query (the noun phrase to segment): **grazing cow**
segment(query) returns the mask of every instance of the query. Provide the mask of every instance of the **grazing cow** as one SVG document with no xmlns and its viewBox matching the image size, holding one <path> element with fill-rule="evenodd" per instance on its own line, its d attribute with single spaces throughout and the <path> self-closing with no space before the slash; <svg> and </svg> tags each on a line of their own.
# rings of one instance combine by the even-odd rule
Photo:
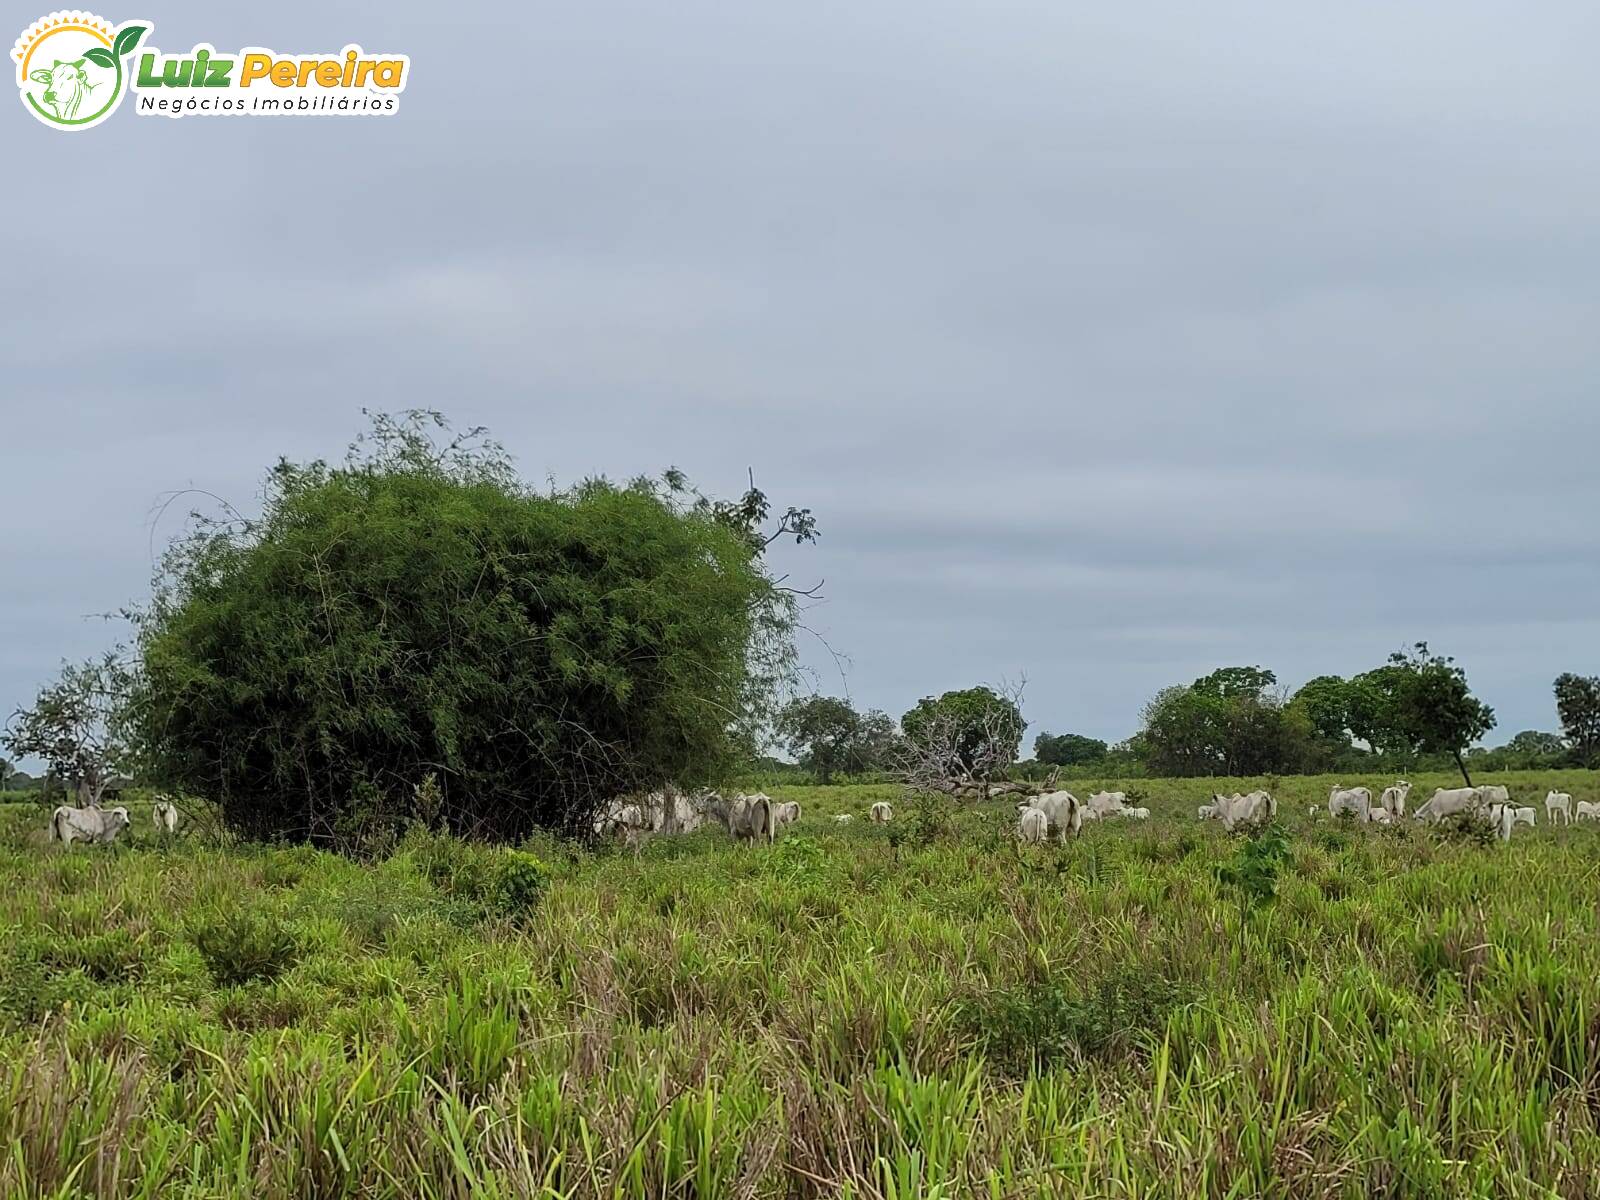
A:
<svg viewBox="0 0 1600 1200">
<path fill-rule="evenodd" d="M 1348 790 L 1335 785 L 1331 790 L 1328 805 L 1328 810 L 1331 817 L 1337 818 L 1346 813 L 1353 815 L 1358 823 L 1365 824 L 1369 821 L 1372 804 L 1371 791 L 1362 785 Z"/>
<path fill-rule="evenodd" d="M 1150 816 L 1150 812 L 1149 807 L 1138 807 L 1124 808 L 1118 811 L 1116 815 L 1125 819 L 1140 820 L 1148 820 Z"/>
<path fill-rule="evenodd" d="M 840 824 L 851 822 L 853 819 L 853 814 L 836 814 L 834 818 L 835 823 Z"/>
<path fill-rule="evenodd" d="M 1085 806 L 1087 813 L 1091 813 L 1097 818 L 1107 816 L 1126 808 L 1126 795 L 1122 792 L 1112 792 L 1102 791 L 1091 795 Z"/>
<path fill-rule="evenodd" d="M 596 834 L 620 838 L 628 847 L 638 853 L 647 834 L 652 833 L 652 820 L 646 806 L 618 797 L 609 802 L 596 816 L 593 825 Z"/>
<path fill-rule="evenodd" d="M 1392 818 L 1404 818 L 1408 795 L 1413 785 L 1406 781 L 1401 780 L 1384 789 L 1378 803 Z"/>
<path fill-rule="evenodd" d="M 93 844 L 111 843 L 130 823 L 127 808 L 119 806 L 108 810 L 62 806 L 53 811 L 49 829 L 49 840 L 59 840 L 69 846 L 74 840 Z"/>
<path fill-rule="evenodd" d="M 1484 804 L 1505 804 L 1510 803 L 1509 790 L 1503 785 L 1480 785 L 1479 789 L 1482 795 Z"/>
<path fill-rule="evenodd" d="M 1576 806 L 1576 821 L 1582 821 L 1587 820 L 1600 821 L 1600 803 L 1584 801 L 1577 801 Z"/>
<path fill-rule="evenodd" d="M 893 818 L 893 806 L 887 802 L 880 801 L 873 804 L 869 811 L 869 818 L 872 823 L 879 824 L 888 824 Z"/>
<path fill-rule="evenodd" d="M 1530 828 L 1535 827 L 1535 809 L 1527 806 L 1513 808 L 1513 824 L 1527 824 Z"/>
<path fill-rule="evenodd" d="M 1394 819 L 1388 810 L 1382 807 L 1372 807 L 1369 812 L 1369 821 L 1372 823 L 1386 826 L 1391 824 Z"/>
<path fill-rule="evenodd" d="M 802 811 L 800 803 L 793 801 L 778 803 L 775 814 L 775 819 L 779 825 L 790 825 L 796 823 L 800 820 Z"/>
<path fill-rule="evenodd" d="M 1438 788 L 1430 799 L 1416 809 L 1412 819 L 1438 824 L 1445 818 L 1459 813 L 1479 811 L 1487 805 L 1484 796 L 1485 789 L 1477 787 L 1464 787 L 1450 789 Z"/>
<path fill-rule="evenodd" d="M 90 83 L 84 70 L 86 58 L 64 62 L 56 59 L 51 68 L 34 70 L 29 73 L 30 81 L 46 84 L 46 89 L 41 98 L 43 105 L 53 108 L 58 120 L 67 121 L 77 117 L 83 102 L 97 85 Z"/>
<path fill-rule="evenodd" d="M 1264 824 L 1275 814 L 1275 805 L 1268 793 L 1258 790 L 1245 795 L 1236 794 L 1226 797 L 1214 793 L 1212 805 L 1203 806 L 1202 819 L 1218 819 L 1229 833 L 1242 826 Z"/>
<path fill-rule="evenodd" d="M 763 840 L 770 844 L 776 837 L 776 805 L 768 795 L 759 792 L 752 794 L 737 793 L 731 803 L 714 792 L 702 803 L 706 814 L 722 823 L 734 837 L 751 845 Z"/>
<path fill-rule="evenodd" d="M 1050 823 L 1048 816 L 1041 810 L 1030 806 L 1022 806 L 1018 819 L 1017 834 L 1019 841 L 1030 844 L 1041 844 L 1048 838 Z"/>
<path fill-rule="evenodd" d="M 1213 803 L 1201 805 L 1197 806 L 1197 819 L 1202 821 L 1215 818 L 1217 814 L 1217 805 Z"/>
<path fill-rule="evenodd" d="M 1080 835 L 1085 815 L 1085 808 L 1071 792 L 1062 790 L 1043 794 L 1032 799 L 1030 805 L 1045 813 L 1051 828 L 1056 831 L 1059 840 L 1064 843 L 1069 832 L 1074 836 Z"/>
<path fill-rule="evenodd" d="M 175 805 L 168 799 L 164 797 L 156 801 L 152 809 L 152 819 L 158 831 L 170 835 L 175 833 L 179 820 L 179 813 Z"/>
<path fill-rule="evenodd" d="M 1555 818 L 1558 813 L 1562 816 L 1564 824 L 1570 825 L 1572 821 L 1572 813 L 1571 808 L 1572 796 L 1568 793 L 1551 790 L 1547 794 L 1545 805 L 1547 813 L 1547 820 L 1552 826 L 1556 823 Z"/>
</svg>

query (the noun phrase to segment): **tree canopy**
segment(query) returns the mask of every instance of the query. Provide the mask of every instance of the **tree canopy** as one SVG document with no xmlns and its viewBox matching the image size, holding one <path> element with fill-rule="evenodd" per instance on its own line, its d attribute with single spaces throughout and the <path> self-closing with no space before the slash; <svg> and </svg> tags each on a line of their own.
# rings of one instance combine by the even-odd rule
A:
<svg viewBox="0 0 1600 1200">
<path fill-rule="evenodd" d="M 1107 742 L 1083 735 L 1067 733 L 1060 735 L 1042 732 L 1035 737 L 1034 752 L 1036 760 L 1042 763 L 1059 766 L 1072 766 L 1099 761 L 1105 758 L 1108 752 Z"/>
<path fill-rule="evenodd" d="M 1600 677 L 1562 673 L 1554 682 L 1556 704 L 1564 735 L 1577 759 L 1585 766 L 1593 766 L 1600 758 Z"/>
<path fill-rule="evenodd" d="M 749 756 L 756 728 L 768 720 L 772 686 L 792 664 L 795 597 L 766 571 L 761 553 L 776 535 L 816 536 L 809 511 L 790 509 L 769 533 L 767 500 L 754 486 L 738 503 L 715 503 L 692 491 L 678 472 L 621 486 L 595 479 L 570 489 L 536 492 L 520 483 L 504 453 L 477 430 L 437 443 L 449 427 L 437 414 L 379 415 L 342 464 L 281 462 L 271 471 L 259 520 L 202 523 L 169 550 L 152 604 L 138 620 L 143 672 L 134 707 L 158 780 L 217 800 L 229 825 L 249 835 L 341 843 L 403 818 L 424 775 L 437 774 L 445 821 L 458 832 L 515 839 L 536 826 L 586 830 L 598 805 L 621 791 L 709 780 Z"/>
<path fill-rule="evenodd" d="M 846 700 L 834 697 L 813 696 L 794 700 L 779 713 L 776 731 L 802 765 L 815 774 L 820 782 L 828 783 L 836 773 L 859 773 L 888 767 L 898 735 L 892 720 L 884 713 L 874 710 L 861 714 Z"/>
</svg>

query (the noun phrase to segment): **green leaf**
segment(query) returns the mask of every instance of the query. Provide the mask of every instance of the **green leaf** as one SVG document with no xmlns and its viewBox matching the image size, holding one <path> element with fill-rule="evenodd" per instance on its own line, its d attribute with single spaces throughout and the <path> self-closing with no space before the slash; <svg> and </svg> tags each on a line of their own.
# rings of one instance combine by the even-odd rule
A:
<svg viewBox="0 0 1600 1200">
<path fill-rule="evenodd" d="M 116 61 L 110 51 L 103 47 L 96 46 L 86 51 L 84 56 L 88 61 L 105 68 L 114 68 Z"/>
<path fill-rule="evenodd" d="M 113 52 L 116 58 L 120 59 L 133 51 L 144 35 L 148 32 L 150 27 L 146 25 L 129 25 L 118 32 L 115 38 Z"/>
</svg>

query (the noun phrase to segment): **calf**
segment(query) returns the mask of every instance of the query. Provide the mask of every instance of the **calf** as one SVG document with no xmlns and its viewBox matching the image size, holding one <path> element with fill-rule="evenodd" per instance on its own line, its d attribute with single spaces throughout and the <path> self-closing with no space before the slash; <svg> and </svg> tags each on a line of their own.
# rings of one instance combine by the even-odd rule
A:
<svg viewBox="0 0 1600 1200">
<path fill-rule="evenodd" d="M 1600 821 L 1600 803 L 1584 801 L 1577 801 L 1576 806 L 1576 821 L 1590 820 Z"/>
<path fill-rule="evenodd" d="M 74 841 L 83 841 L 90 844 L 106 844 L 111 842 L 130 824 L 127 808 L 119 806 L 108 810 L 62 806 L 54 809 L 49 828 L 49 838 L 70 845 Z"/>
<path fill-rule="evenodd" d="M 158 831 L 170 835 L 175 833 L 179 820 L 179 814 L 177 808 L 169 799 L 162 797 L 156 801 L 152 809 L 152 819 Z"/>
<path fill-rule="evenodd" d="M 1030 844 L 1041 844 L 1048 838 L 1050 823 L 1048 816 L 1040 809 L 1029 806 L 1022 806 L 1018 817 L 1017 834 L 1019 841 Z"/>
</svg>

